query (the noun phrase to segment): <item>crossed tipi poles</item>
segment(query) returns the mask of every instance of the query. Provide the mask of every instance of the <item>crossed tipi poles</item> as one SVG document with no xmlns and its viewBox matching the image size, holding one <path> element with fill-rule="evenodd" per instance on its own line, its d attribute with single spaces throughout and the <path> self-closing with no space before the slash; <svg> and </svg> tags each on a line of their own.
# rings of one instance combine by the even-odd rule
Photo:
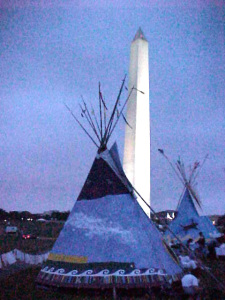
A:
<svg viewBox="0 0 225 300">
<path fill-rule="evenodd" d="M 199 208 L 202 208 L 202 204 L 200 199 L 195 190 L 194 187 L 196 183 L 196 180 L 205 162 L 208 157 L 208 153 L 205 157 L 202 163 L 201 163 L 197 161 L 194 162 L 193 166 L 190 166 L 189 175 L 190 176 L 187 176 L 187 172 L 185 168 L 184 163 L 180 158 L 180 156 L 174 165 L 165 153 L 163 149 L 158 149 L 158 150 L 168 162 L 172 169 L 173 169 L 174 173 L 183 185 L 183 190 L 179 199 L 177 207 L 178 209 L 181 200 L 184 193 L 185 189 L 189 189 L 188 190 L 195 201 Z"/>
<path fill-rule="evenodd" d="M 64 103 L 65 106 L 72 116 L 83 130 L 92 142 L 98 149 L 99 153 L 105 150 L 107 147 L 108 142 L 117 125 L 118 121 L 120 120 L 121 116 L 126 124 L 131 127 L 127 121 L 123 113 L 124 110 L 131 95 L 134 91 L 144 94 L 144 92 L 139 90 L 133 86 L 129 92 L 127 97 L 122 106 L 121 101 L 121 96 L 124 89 L 128 90 L 125 86 L 126 75 L 125 75 L 121 85 L 111 115 L 107 120 L 107 113 L 108 109 L 104 98 L 102 94 L 101 88 L 101 84 L 99 82 L 99 116 L 95 112 L 92 104 L 90 109 L 82 96 L 82 104 L 79 104 L 81 111 L 81 117 L 85 119 L 88 125 L 91 130 L 91 134 L 89 131 L 75 115 L 68 105 Z"/>
</svg>

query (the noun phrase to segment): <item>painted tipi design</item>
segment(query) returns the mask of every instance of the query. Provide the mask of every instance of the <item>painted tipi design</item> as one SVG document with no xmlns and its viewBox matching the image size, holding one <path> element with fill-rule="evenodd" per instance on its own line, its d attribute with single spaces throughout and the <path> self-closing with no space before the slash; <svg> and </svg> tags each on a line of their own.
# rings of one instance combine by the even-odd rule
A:
<svg viewBox="0 0 225 300">
<path fill-rule="evenodd" d="M 82 189 L 68 219 L 65 224 L 49 255 L 48 259 L 38 275 L 37 283 L 45 286 L 98 288 L 105 287 L 145 287 L 164 284 L 179 277 L 182 271 L 177 263 L 168 251 L 161 235 L 153 223 L 145 214 L 133 194 L 133 189 L 122 169 L 116 144 L 108 151 L 106 145 L 112 131 L 110 128 L 114 128 L 112 123 L 117 109 L 116 103 L 108 124 L 103 131 L 99 131 L 100 145 L 96 157 Z"/>
</svg>

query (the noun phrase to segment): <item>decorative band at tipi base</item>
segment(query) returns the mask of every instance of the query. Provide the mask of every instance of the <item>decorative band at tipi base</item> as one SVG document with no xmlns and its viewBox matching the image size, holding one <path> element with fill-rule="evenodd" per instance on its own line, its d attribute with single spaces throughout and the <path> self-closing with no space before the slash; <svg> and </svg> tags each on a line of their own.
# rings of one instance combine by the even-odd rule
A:
<svg viewBox="0 0 225 300">
<path fill-rule="evenodd" d="M 173 275 L 173 276 L 166 274 L 165 270 L 153 268 L 147 269 L 133 269 L 129 271 L 121 269 L 117 270 L 111 270 L 107 269 L 99 270 L 89 270 L 83 271 L 73 270 L 68 272 L 64 269 L 57 269 L 53 267 L 44 267 L 40 272 L 37 279 L 37 283 L 47 285 L 53 285 L 63 287 L 74 287 L 79 286 L 79 288 L 87 286 L 91 288 L 103 286 L 106 287 L 110 287 L 114 286 L 121 287 L 137 287 L 161 286 L 170 282 L 178 280 L 181 277 L 178 275 Z"/>
</svg>

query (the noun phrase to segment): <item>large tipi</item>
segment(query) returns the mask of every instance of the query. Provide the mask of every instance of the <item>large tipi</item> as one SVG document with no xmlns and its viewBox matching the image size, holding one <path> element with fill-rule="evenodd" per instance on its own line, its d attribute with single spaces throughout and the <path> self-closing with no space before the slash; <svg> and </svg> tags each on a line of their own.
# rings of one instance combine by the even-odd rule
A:
<svg viewBox="0 0 225 300">
<path fill-rule="evenodd" d="M 69 217 L 64 226 L 50 253 L 47 261 L 38 275 L 37 282 L 44 286 L 97 288 L 106 287 L 136 287 L 134 288 L 161 285 L 179 277 L 182 271 L 176 261 L 170 254 L 160 234 L 154 224 L 146 215 L 138 203 L 133 193 L 133 189 L 123 171 L 120 161 L 116 144 L 109 150 L 105 149 L 111 130 L 108 128 L 113 128 L 113 120 L 119 100 L 118 96 L 113 112 L 102 134 L 100 125 L 100 145 L 96 157 L 82 189 L 72 210 Z M 83 113 L 89 114 L 86 107 Z M 119 121 L 116 117 L 115 122 Z"/>
</svg>

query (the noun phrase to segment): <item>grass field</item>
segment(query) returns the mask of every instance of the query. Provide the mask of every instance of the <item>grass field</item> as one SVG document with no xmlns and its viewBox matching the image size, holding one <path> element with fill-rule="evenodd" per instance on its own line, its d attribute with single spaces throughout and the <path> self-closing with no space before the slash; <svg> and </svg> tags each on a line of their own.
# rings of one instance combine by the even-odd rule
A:
<svg viewBox="0 0 225 300">
<path fill-rule="evenodd" d="M 112 290 L 97 290 L 99 291 L 91 290 L 71 290 L 66 292 L 64 291 L 58 291 L 38 289 L 35 284 L 35 280 L 40 269 L 40 267 L 36 267 L 19 271 L 4 278 L 0 280 L 0 299 L 3 300 L 23 300 L 38 299 L 42 300 L 47 299 L 51 300 L 56 299 L 66 300 L 75 299 L 112 299 Z M 162 296 L 154 298 L 148 296 L 145 292 L 141 291 L 128 291 L 118 291 L 118 299 L 128 300 L 129 299 L 137 299 L 142 300 L 146 299 L 173 300 L 181 300 L 185 299 L 184 296 L 179 297 L 177 296 Z M 207 290 L 204 291 L 204 297 L 200 299 L 209 300 L 220 300 L 225 299 L 223 295 L 215 289 L 215 284 L 209 279 L 204 279 Z M 219 263 L 222 271 L 225 266 L 225 262 Z M 214 269 L 218 269 L 218 261 L 214 265 Z"/>
<path fill-rule="evenodd" d="M 40 299 L 49 299 L 49 300 L 53 299 L 86 299 L 75 294 L 74 293 L 70 294 L 65 294 L 54 291 L 49 291 L 37 289 L 35 285 L 35 279 L 40 269 L 41 268 L 30 268 L 13 274 L 4 279 L 0 280 L 0 296 L 1 300 L 17 299 L 26 300 L 35 299 L 33 300 Z M 87 299 L 91 299 L 90 298 L 85 298 Z"/>
<path fill-rule="evenodd" d="M 15 249 L 15 248 L 27 253 L 33 254 L 37 254 L 42 253 L 49 251 L 52 247 L 60 232 L 64 224 L 59 222 L 48 222 L 44 223 L 38 222 L 20 222 L 13 224 L 18 227 L 21 232 L 25 233 L 29 233 L 34 234 L 39 238 L 32 240 L 23 240 L 20 235 L 8 235 L 4 234 L 0 235 L 0 254 L 2 254 Z M 4 231 L 5 224 L 0 224 L 1 231 L 5 232 Z"/>
<path fill-rule="evenodd" d="M 53 291 L 37 289 L 35 284 L 35 280 L 40 269 L 40 267 L 34 267 L 26 266 L 21 263 L 16 263 L 15 265 L 11 265 L 8 269 L 0 270 L 0 300 L 7 300 L 16 299 L 20 300 L 33 299 L 50 299 L 63 299 L 112 299 L 112 290 L 96 291 L 92 290 L 88 291 L 78 290 L 71 290 L 66 292 Z M 16 248 L 26 253 L 35 254 L 48 252 L 51 249 L 63 226 L 63 223 L 43 223 L 25 222 L 21 224 L 16 224 L 23 232 L 36 234 L 39 239 L 29 240 L 22 240 L 20 236 L 8 235 L 4 234 L 0 235 L 0 254 L 5 253 Z M 204 289 L 204 300 L 209 300 L 214 299 L 219 300 L 225 299 L 225 295 L 222 295 L 215 287 L 215 282 L 202 271 L 201 278 L 201 284 Z M 221 282 L 225 283 L 225 261 L 205 261 L 210 270 Z M 143 294 L 141 295 L 134 291 L 130 291 L 121 292 L 120 290 L 118 299 L 175 299 L 183 300 L 183 297 L 179 298 L 177 297 L 153 298 Z M 4 225 L 0 225 L 3 229 Z"/>
<path fill-rule="evenodd" d="M 0 280 L 0 299 L 3 300 L 29 300 L 33 299 L 34 300 L 38 299 L 43 300 L 45 299 L 50 300 L 58 300 L 56 299 L 65 300 L 77 299 L 81 300 L 96 299 L 96 300 L 105 299 L 112 299 L 112 289 L 104 290 L 79 290 L 75 289 L 64 291 L 55 291 L 45 290 L 37 288 L 35 284 L 35 280 L 40 269 L 41 268 L 30 268 L 16 273 L 11 275 L 4 279 Z M 131 299 L 146 299 L 143 292 L 140 291 L 129 295 L 126 292 L 125 294 L 120 292 L 118 299 L 122 299 L 126 300 Z"/>
</svg>

